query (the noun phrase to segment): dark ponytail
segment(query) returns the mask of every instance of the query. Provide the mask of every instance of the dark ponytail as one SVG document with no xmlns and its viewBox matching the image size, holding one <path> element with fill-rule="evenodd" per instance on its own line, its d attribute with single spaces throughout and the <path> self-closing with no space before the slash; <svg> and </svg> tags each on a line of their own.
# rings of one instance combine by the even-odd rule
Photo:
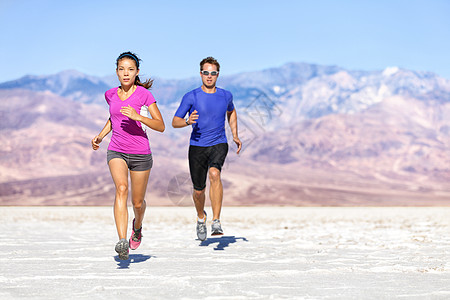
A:
<svg viewBox="0 0 450 300">
<path fill-rule="evenodd" d="M 149 79 L 147 80 L 143 83 L 140 81 L 139 76 L 136 76 L 135 80 L 135 84 L 143 87 L 147 89 L 151 89 L 154 80 L 153 79 Z"/>
<path fill-rule="evenodd" d="M 139 59 L 137 55 L 129 51 L 121 54 L 119 56 L 116 61 L 116 69 L 117 69 L 119 61 L 124 58 L 129 58 L 135 61 L 137 69 L 139 69 L 139 67 L 141 59 Z M 143 87 L 150 90 L 153 84 L 153 79 L 149 79 L 142 83 L 139 78 L 139 76 L 136 76 L 135 81 L 135 85 L 138 85 Z"/>
</svg>

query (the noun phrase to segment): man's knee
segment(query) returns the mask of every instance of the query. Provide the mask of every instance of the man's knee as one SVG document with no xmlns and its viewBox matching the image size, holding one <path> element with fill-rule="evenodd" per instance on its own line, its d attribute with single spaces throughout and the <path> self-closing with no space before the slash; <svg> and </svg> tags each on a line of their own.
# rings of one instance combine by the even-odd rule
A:
<svg viewBox="0 0 450 300">
<path fill-rule="evenodd" d="M 195 198 L 198 198 L 204 195 L 205 193 L 205 188 L 201 190 L 196 190 L 195 188 L 193 193 Z"/>
<path fill-rule="evenodd" d="M 209 170 L 209 177 L 211 182 L 213 182 L 220 181 L 220 177 L 221 173 L 217 168 L 211 167 Z"/>
</svg>

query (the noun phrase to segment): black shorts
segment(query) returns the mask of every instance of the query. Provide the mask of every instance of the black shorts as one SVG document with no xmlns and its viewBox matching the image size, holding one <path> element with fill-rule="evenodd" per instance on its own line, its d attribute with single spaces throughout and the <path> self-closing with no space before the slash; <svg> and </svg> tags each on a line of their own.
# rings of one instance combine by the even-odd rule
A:
<svg viewBox="0 0 450 300">
<path fill-rule="evenodd" d="M 214 167 L 221 171 L 223 165 L 228 152 L 228 144 L 226 143 L 219 144 L 207 147 L 193 146 L 191 145 L 189 148 L 189 163 L 190 173 L 193 184 L 195 190 L 203 190 L 206 186 L 206 179 L 208 171 L 210 167 Z"/>
<path fill-rule="evenodd" d="M 130 171 L 146 171 L 152 168 L 153 164 L 152 154 L 128 154 L 120 152 L 109 150 L 107 152 L 107 160 L 108 164 L 111 159 L 118 158 L 123 159 L 126 163 Z"/>
</svg>

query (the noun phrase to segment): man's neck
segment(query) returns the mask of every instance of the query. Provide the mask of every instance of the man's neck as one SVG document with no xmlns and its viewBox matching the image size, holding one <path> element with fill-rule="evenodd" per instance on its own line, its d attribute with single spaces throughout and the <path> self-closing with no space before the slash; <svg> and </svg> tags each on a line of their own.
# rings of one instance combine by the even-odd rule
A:
<svg viewBox="0 0 450 300">
<path fill-rule="evenodd" d="M 204 92 L 207 93 L 211 94 L 216 92 L 216 87 L 214 86 L 210 88 L 209 88 L 204 85 L 201 86 L 201 87 Z"/>
</svg>

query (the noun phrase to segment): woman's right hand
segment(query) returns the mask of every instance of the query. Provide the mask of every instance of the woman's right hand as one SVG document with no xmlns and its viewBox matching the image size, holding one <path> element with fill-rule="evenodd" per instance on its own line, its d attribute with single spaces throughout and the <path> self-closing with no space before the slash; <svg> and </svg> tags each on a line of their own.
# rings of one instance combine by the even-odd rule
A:
<svg viewBox="0 0 450 300">
<path fill-rule="evenodd" d="M 100 138 L 97 134 L 97 136 L 93 138 L 91 142 L 93 150 L 95 150 L 99 149 L 100 145 L 98 145 L 102 142 L 102 138 Z"/>
</svg>

